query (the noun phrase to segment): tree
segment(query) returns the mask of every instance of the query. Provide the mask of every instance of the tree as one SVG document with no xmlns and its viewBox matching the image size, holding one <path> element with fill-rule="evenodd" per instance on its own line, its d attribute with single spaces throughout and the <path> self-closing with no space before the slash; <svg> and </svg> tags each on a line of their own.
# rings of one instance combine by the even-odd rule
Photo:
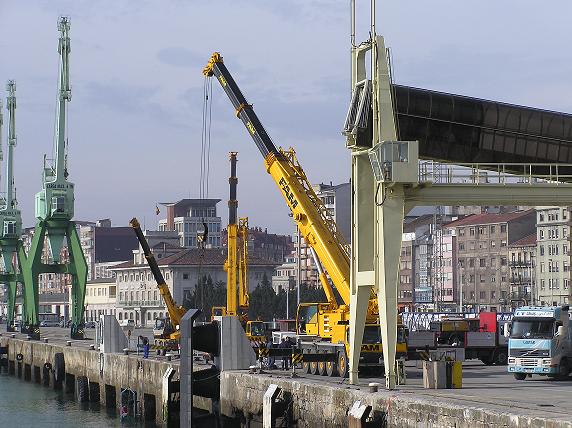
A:
<svg viewBox="0 0 572 428">
<path fill-rule="evenodd" d="M 209 321 L 211 317 L 212 308 L 216 306 L 226 306 L 226 284 L 222 281 L 218 281 L 214 284 L 211 276 L 204 275 L 199 280 L 190 296 L 185 296 L 183 304 L 186 309 L 195 308 L 202 310 L 201 319 L 204 321 Z"/>
</svg>

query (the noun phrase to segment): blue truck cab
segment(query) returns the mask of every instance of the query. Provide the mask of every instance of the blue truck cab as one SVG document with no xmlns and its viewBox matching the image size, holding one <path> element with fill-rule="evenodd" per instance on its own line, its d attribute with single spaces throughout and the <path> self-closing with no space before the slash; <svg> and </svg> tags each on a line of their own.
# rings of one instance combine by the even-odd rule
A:
<svg viewBox="0 0 572 428">
<path fill-rule="evenodd" d="M 569 306 L 542 307 L 525 306 L 515 310 L 511 325 L 508 347 L 509 352 L 508 365 L 508 372 L 513 373 L 516 380 L 523 380 L 528 376 L 535 374 L 561 378 L 567 378 L 572 370 L 572 352 L 571 339 L 572 329 L 570 325 Z"/>
</svg>

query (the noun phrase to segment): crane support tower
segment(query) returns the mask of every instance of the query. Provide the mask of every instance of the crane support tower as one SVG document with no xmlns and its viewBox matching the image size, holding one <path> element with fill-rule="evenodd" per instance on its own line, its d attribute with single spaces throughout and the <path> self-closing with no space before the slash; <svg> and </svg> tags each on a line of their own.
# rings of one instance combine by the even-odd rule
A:
<svg viewBox="0 0 572 428">
<path fill-rule="evenodd" d="M 0 265 L 1 269 L 0 276 L 0 281 L 7 285 L 7 331 L 15 331 L 15 303 L 18 282 L 23 284 L 22 269 L 22 262 L 26 258 L 21 238 L 22 230 L 22 222 L 21 213 L 17 206 L 17 202 L 14 184 L 14 150 L 17 141 L 15 128 L 16 92 L 16 83 L 11 79 L 7 84 L 8 135 L 7 142 L 6 177 L 6 192 L 0 200 L 0 250 L 1 254 Z M 2 106 L 0 100 L 0 162 L 3 158 L 1 146 L 2 137 L 1 130 L 3 120 L 2 115 Z"/>
<path fill-rule="evenodd" d="M 66 132 L 67 128 L 67 104 L 71 99 L 71 92 L 69 72 L 70 39 L 69 34 L 70 22 L 68 17 L 59 17 L 58 28 L 60 32 L 58 51 L 60 55 L 57 109 L 54 141 L 55 157 L 52 162 L 44 157 L 43 180 L 43 189 L 35 195 L 35 215 L 37 220 L 32 241 L 24 269 L 24 300 L 26 308 L 26 315 L 22 325 L 33 338 L 39 339 L 38 310 L 38 288 L 39 274 L 44 273 L 67 274 L 71 276 L 71 338 L 82 339 L 84 334 L 84 304 L 87 276 L 87 264 L 81 246 L 75 224 L 72 220 L 74 213 L 74 184 L 68 181 L 67 149 L 68 143 Z M 62 260 L 62 250 L 66 237 L 69 260 Z M 49 245 L 47 261 L 44 257 L 44 244 L 46 236 Z"/>
</svg>

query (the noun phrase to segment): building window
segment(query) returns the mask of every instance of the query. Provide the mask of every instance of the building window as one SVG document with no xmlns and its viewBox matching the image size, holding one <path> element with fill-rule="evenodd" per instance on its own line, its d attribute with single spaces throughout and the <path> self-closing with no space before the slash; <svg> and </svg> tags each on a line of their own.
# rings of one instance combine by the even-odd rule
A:
<svg viewBox="0 0 572 428">
<path fill-rule="evenodd" d="M 506 233 L 507 229 L 507 225 L 506 224 L 502 224 L 500 227 L 500 232 L 502 233 Z"/>
<path fill-rule="evenodd" d="M 479 228 L 479 235 L 484 235 L 485 233 L 485 228 L 486 227 L 482 226 L 480 227 Z"/>
<path fill-rule="evenodd" d="M 496 283 L 496 276 L 494 275 L 492 276 L 491 277 L 491 283 Z"/>
<path fill-rule="evenodd" d="M 465 229 L 463 228 L 459 228 L 458 231 L 458 235 L 461 236 L 465 236 Z"/>
<path fill-rule="evenodd" d="M 147 312 L 147 320 L 150 321 L 151 319 L 151 312 Z"/>
<path fill-rule="evenodd" d="M 490 243 L 490 248 L 495 248 L 496 246 L 496 242 L 493 240 L 491 240 Z"/>
<path fill-rule="evenodd" d="M 501 247 L 506 247 L 507 245 L 507 241 L 505 240 L 501 240 L 500 248 Z"/>
<path fill-rule="evenodd" d="M 496 229 L 497 228 L 493 225 L 491 225 L 490 228 L 490 233 L 493 234 L 495 233 Z"/>
<path fill-rule="evenodd" d="M 481 301 L 486 299 L 486 292 L 484 291 L 480 291 L 479 296 L 479 297 Z"/>
<path fill-rule="evenodd" d="M 543 222 L 544 220 L 544 213 L 540 212 L 539 215 L 539 222 Z"/>
<path fill-rule="evenodd" d="M 470 236 L 475 236 L 475 228 L 470 228 L 469 231 L 470 232 Z"/>
<path fill-rule="evenodd" d="M 501 257 L 501 266 L 507 266 L 507 258 L 505 257 Z"/>
<path fill-rule="evenodd" d="M 459 243 L 459 251 L 463 251 L 465 250 L 465 246 L 464 243 Z"/>
<path fill-rule="evenodd" d="M 122 312 L 119 312 L 119 317 L 118 315 L 120 322 L 122 319 Z"/>
<path fill-rule="evenodd" d="M 544 238 L 544 231 L 543 229 L 539 229 L 539 240 L 545 239 Z"/>
<path fill-rule="evenodd" d="M 544 256 L 545 252 L 544 247 L 543 245 L 540 245 L 540 255 L 543 256 Z"/>
<path fill-rule="evenodd" d="M 491 267 L 495 267 L 496 265 L 496 257 L 491 257 L 490 260 L 490 265 Z"/>
<path fill-rule="evenodd" d="M 480 283 L 484 283 L 485 281 L 485 275 L 480 275 Z"/>
<path fill-rule="evenodd" d="M 486 259 L 484 258 L 480 258 L 479 261 L 479 266 L 482 267 L 486 267 Z"/>
<path fill-rule="evenodd" d="M 469 258 L 469 267 L 474 267 L 474 260 L 473 258 Z"/>
<path fill-rule="evenodd" d="M 491 301 L 494 301 L 496 298 L 496 291 L 491 291 L 490 293 Z"/>
<path fill-rule="evenodd" d="M 189 274 L 187 273 L 183 273 L 183 278 L 184 280 L 188 280 L 189 278 Z"/>
</svg>

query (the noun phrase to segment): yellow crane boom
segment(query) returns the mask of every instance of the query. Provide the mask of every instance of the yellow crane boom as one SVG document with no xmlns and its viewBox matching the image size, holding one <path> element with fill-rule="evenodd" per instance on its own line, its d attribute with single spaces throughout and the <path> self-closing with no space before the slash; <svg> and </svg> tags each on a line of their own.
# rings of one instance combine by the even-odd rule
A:
<svg viewBox="0 0 572 428">
<path fill-rule="evenodd" d="M 321 200 L 315 193 L 296 157 L 294 150 L 277 149 L 259 120 L 252 107 L 247 101 L 226 67 L 220 54 L 215 52 L 202 72 L 207 76 L 215 76 L 228 96 L 236 110 L 236 115 L 241 119 L 264 158 L 267 172 L 271 175 L 281 192 L 306 243 L 313 248 L 324 268 L 328 273 L 344 304 L 349 306 L 350 294 L 349 278 L 350 266 L 349 248 Z M 328 282 L 324 284 L 331 307 L 336 308 L 337 304 Z"/>
<path fill-rule="evenodd" d="M 169 315 L 172 327 L 172 331 L 167 333 L 170 335 L 169 339 L 178 339 L 180 333 L 177 327 L 179 326 L 182 318 L 186 311 L 184 307 L 177 305 L 172 296 L 159 267 L 151 251 L 148 243 L 141 229 L 140 224 L 136 218 L 133 218 L 129 224 L 133 229 L 142 248 L 146 259 L 157 284 L 157 286 L 164 301 Z"/>
</svg>

